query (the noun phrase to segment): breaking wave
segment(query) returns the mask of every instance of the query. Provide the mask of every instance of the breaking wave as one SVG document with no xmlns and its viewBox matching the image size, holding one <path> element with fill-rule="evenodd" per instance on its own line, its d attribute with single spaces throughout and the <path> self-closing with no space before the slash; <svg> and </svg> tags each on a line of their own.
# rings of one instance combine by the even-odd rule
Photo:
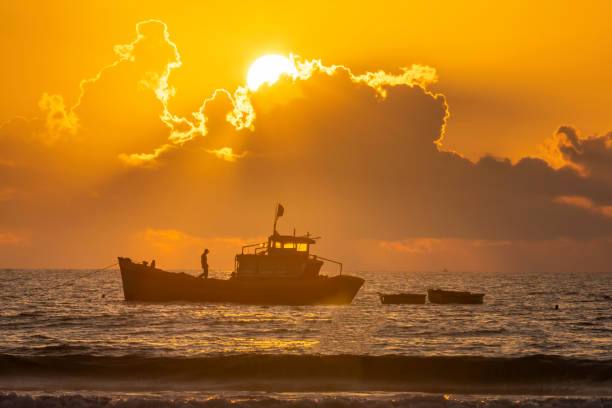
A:
<svg viewBox="0 0 612 408">
<path fill-rule="evenodd" d="M 45 395 L 37 396 L 0 393 L 0 405 L 4 408 L 55 408 L 59 407 L 70 408 L 134 408 L 157 407 L 180 408 L 326 408 L 400 408 L 406 407 L 449 408 L 469 408 L 473 407 L 486 408 L 526 407 L 533 408 L 544 407 L 567 408 L 592 408 L 611 407 L 612 398 L 578 398 L 574 397 L 554 398 L 506 398 L 502 397 L 486 398 L 462 398 L 440 395 L 400 395 L 391 397 L 337 396 L 303 396 L 291 398 L 249 396 L 240 398 L 220 396 L 212 396 L 205 398 L 169 398 L 133 396 L 114 397 L 74 395 Z"/>
<path fill-rule="evenodd" d="M 612 360 L 590 360 L 541 355 L 514 358 L 469 356 L 407 356 L 391 355 L 377 356 L 355 355 L 285 355 L 240 354 L 202 357 L 165 357 L 72 355 L 68 356 L 26 356 L 0 355 L 0 384 L 11 378 L 34 378 L 58 381 L 63 378 L 77 378 L 90 384 L 98 382 L 129 382 L 181 384 L 214 382 L 229 389 L 328 389 L 371 389 L 436 392 L 451 390 L 477 391 L 506 390 L 534 390 L 538 393 L 551 392 L 551 385 L 568 384 L 577 389 L 594 388 L 612 390 Z"/>
</svg>

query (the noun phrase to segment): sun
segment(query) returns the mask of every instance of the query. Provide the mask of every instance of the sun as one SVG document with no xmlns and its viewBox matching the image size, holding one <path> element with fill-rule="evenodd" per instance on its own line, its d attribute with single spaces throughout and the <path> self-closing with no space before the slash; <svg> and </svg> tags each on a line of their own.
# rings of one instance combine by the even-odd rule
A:
<svg viewBox="0 0 612 408">
<path fill-rule="evenodd" d="M 250 89 L 254 91 L 258 89 L 264 82 L 270 84 L 277 81 L 281 74 L 285 73 L 293 76 L 297 74 L 296 67 L 290 59 L 280 55 L 270 54 L 259 58 L 250 66 L 247 77 L 247 84 Z"/>
</svg>

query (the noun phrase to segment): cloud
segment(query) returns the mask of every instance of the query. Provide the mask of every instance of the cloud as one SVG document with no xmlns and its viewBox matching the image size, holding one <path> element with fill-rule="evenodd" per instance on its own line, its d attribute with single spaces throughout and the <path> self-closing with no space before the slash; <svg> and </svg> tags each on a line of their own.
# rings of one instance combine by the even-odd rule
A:
<svg viewBox="0 0 612 408">
<path fill-rule="evenodd" d="M 186 265 L 194 269 L 199 268 L 199 256 L 205 247 L 210 251 L 209 259 L 213 269 L 227 271 L 233 269 L 233 260 L 236 252 L 244 245 L 266 241 L 263 237 L 247 239 L 237 237 L 200 237 L 175 229 L 156 229 L 148 228 L 135 234 L 132 238 L 133 253 L 130 255 L 142 259 L 148 259 L 149 254 L 155 254 L 158 262 L 163 262 L 164 265 L 173 264 Z"/>
<path fill-rule="evenodd" d="M 577 196 L 560 196 L 555 199 L 556 203 L 557 202 L 584 209 L 593 213 L 602 215 L 609 218 L 612 218 L 612 206 L 599 206 L 593 203 L 593 201 L 585 197 Z"/>
<path fill-rule="evenodd" d="M 378 242 L 378 246 L 382 248 L 388 249 L 392 251 L 398 252 L 417 253 L 430 253 L 433 251 L 433 247 L 437 245 L 441 242 L 439 239 L 431 238 L 416 238 L 412 239 L 406 239 L 398 241 L 382 241 Z"/>
<path fill-rule="evenodd" d="M 458 274 L 465 271 L 481 271 L 489 273 L 503 272 L 507 273 L 518 272 L 548 273 L 573 272 L 607 272 L 609 263 L 609 251 L 612 246 L 612 241 L 609 237 L 589 240 L 579 240 L 560 238 L 550 240 L 504 241 L 494 241 L 446 238 L 440 239 L 420 238 L 393 242 L 385 241 L 360 241 L 356 243 L 354 253 L 358 254 L 360 267 L 371 270 L 426 271 L 447 269 Z M 413 243 L 427 243 L 424 250 L 414 250 Z"/>
<path fill-rule="evenodd" d="M 227 245 L 238 246 L 247 245 L 248 243 L 264 241 L 262 238 L 257 238 L 246 240 L 237 237 L 225 238 L 213 237 L 215 238 L 204 238 L 191 235 L 182 231 L 169 229 L 167 230 L 157 230 L 149 228 L 144 233 L 145 239 L 154 245 L 169 251 L 176 249 L 177 247 L 192 246 L 199 247 L 217 245 Z"/>
<path fill-rule="evenodd" d="M 224 160 L 232 162 L 236 161 L 238 159 L 246 156 L 247 152 L 243 152 L 242 154 L 236 154 L 234 153 L 232 148 L 227 147 L 223 147 L 225 148 L 217 149 L 207 150 L 207 152 L 215 154 L 218 158 L 224 159 Z"/>
<path fill-rule="evenodd" d="M 161 249 L 168 251 L 172 251 L 181 246 L 201 246 L 205 244 L 205 240 L 201 238 L 193 236 L 177 230 L 159 230 L 147 229 L 144 234 L 145 239 Z"/>
<path fill-rule="evenodd" d="M 589 137 L 583 137 L 575 127 L 568 125 L 563 125 L 557 129 L 552 139 L 547 144 L 549 154 L 555 161 L 580 169 L 587 176 L 604 180 L 612 184 L 612 132 L 602 135 L 596 135 Z"/>
<path fill-rule="evenodd" d="M 177 92 L 169 83 L 171 72 L 182 65 L 177 46 L 172 42 L 166 24 L 158 20 L 147 20 L 136 24 L 136 39 L 130 43 L 115 46 L 116 60 L 105 66 L 95 76 L 80 81 L 80 93 L 75 103 L 68 108 L 62 95 L 44 93 L 39 102 L 39 106 L 45 115 L 45 143 L 52 144 L 58 140 L 79 142 L 105 155 L 112 152 L 99 150 L 114 146 L 114 156 L 127 165 L 154 168 L 159 157 L 191 140 L 208 134 L 209 106 L 216 105 L 219 99 L 228 101 L 232 108 L 224 112 L 224 118 L 236 131 L 253 129 L 255 114 L 251 99 L 258 93 L 241 86 L 232 92 L 224 89 L 217 89 L 211 97 L 204 99 L 203 105 L 188 118 L 174 114 L 169 109 L 169 101 Z M 372 87 L 384 100 L 388 87 L 396 86 L 425 87 L 437 81 L 437 75 L 434 68 L 418 65 L 402 69 L 400 74 L 392 74 L 381 71 L 354 75 L 349 68 L 342 66 L 324 66 L 320 60 L 307 60 L 291 55 L 297 71 L 292 81 L 307 81 L 314 75 L 347 75 L 352 82 Z M 169 130 L 166 140 L 157 138 L 161 143 L 146 152 L 136 136 L 136 128 L 129 123 L 142 122 L 141 117 L 133 111 L 133 106 L 149 105 L 151 101 L 144 101 L 139 91 L 135 96 L 130 95 L 130 89 L 134 89 L 134 84 L 152 91 L 161 106 L 160 120 Z M 216 146 L 205 150 L 218 158 L 235 160 L 243 156 L 242 152 L 230 155 L 218 153 L 233 150 L 230 146 Z M 126 134 L 130 137 L 114 138 L 110 144 L 107 138 Z M 120 103 L 112 91 L 121 91 Z M 137 153 L 128 151 L 141 148 Z M 443 94 L 434 96 L 443 99 Z M 118 143 L 122 139 L 128 143 Z M 79 138 L 73 138 L 79 132 Z"/>
<path fill-rule="evenodd" d="M 68 190 L 92 185 L 120 173 L 125 166 L 121 159 L 134 153 L 151 149 L 153 153 L 148 155 L 136 154 L 130 163 L 145 163 L 150 161 L 149 156 L 164 151 L 169 128 L 178 126 L 170 122 L 172 116 L 167 111 L 167 100 L 175 91 L 168 83 L 169 72 L 181 66 L 180 57 L 176 47 L 170 40 L 166 25 L 162 21 L 148 20 L 136 25 L 137 38 L 129 44 L 116 46 L 117 59 L 99 70 L 93 77 L 81 80 L 79 97 L 70 105 L 62 95 L 44 93 L 39 102 L 42 118 L 15 118 L 0 126 L 0 161 L 12 166 L 0 165 L 0 182 L 11 177 L 20 183 L 25 190 L 39 190 L 41 177 L 64 194 L 72 194 Z M 19 175 L 16 170 L 5 167 L 20 167 Z"/>
<path fill-rule="evenodd" d="M 322 216 L 326 223 L 336 225 L 348 235 L 367 236 L 394 240 L 423 236 L 488 240 L 493 241 L 554 239 L 560 237 L 588 238 L 610 234 L 612 224 L 600 213 L 586 212 L 557 201 L 560 196 L 585 196 L 601 207 L 611 204 L 612 195 L 606 184 L 584 176 L 572 168 L 555 169 L 541 159 L 525 158 L 514 164 L 508 160 L 485 157 L 474 163 L 456 153 L 444 151 L 440 141 L 448 115 L 445 99 L 422 88 L 407 85 L 383 86 L 387 97 L 381 98 L 378 90 L 355 81 L 349 70 L 336 69 L 331 74 L 324 70 L 315 71 L 306 81 L 293 81 L 287 78 L 254 94 L 251 99 L 255 114 L 253 128 L 245 134 L 218 127 L 204 138 L 187 142 L 171 153 L 177 156 L 168 161 L 169 166 L 189 155 L 188 150 L 200 145 L 209 149 L 224 145 L 236 152 L 250 152 L 247 156 L 233 164 L 244 174 L 260 174 L 256 182 L 261 194 L 274 194 L 275 188 L 295 202 L 312 204 L 320 212 L 315 196 L 332 200 L 336 211 Z M 238 180 L 236 190 L 252 191 Z M 208 115 L 212 127 L 216 115 Z M 241 201 L 242 194 L 236 192 L 236 200 Z M 271 98 L 283 103 L 270 104 Z"/>
<path fill-rule="evenodd" d="M 344 66 L 326 66 L 320 61 L 293 57 L 297 70 L 295 77 L 286 76 L 253 92 L 242 86 L 234 90 L 219 89 L 194 108 L 181 106 L 180 112 L 193 112 L 185 116 L 170 111 L 172 96 L 182 91 L 172 86 L 172 73 L 181 66 L 181 59 L 164 23 L 153 20 L 137 24 L 137 38 L 129 44 L 116 47 L 117 60 L 102 69 L 96 76 L 81 82 L 81 94 L 71 107 L 55 94 L 42 96 L 43 119 L 15 119 L 0 128 L 0 162 L 0 188 L 9 199 L 0 201 L 8 227 L 36 229 L 50 241 L 53 229 L 61 230 L 74 241 L 81 225 L 87 225 L 87 234 L 128 237 L 135 255 L 163 253 L 179 266 L 191 262 L 201 246 L 217 246 L 230 260 L 240 241 L 214 241 L 220 237 L 254 236 L 267 229 L 264 219 L 276 201 L 286 203 L 290 222 L 302 230 L 316 229 L 326 237 L 319 248 L 326 254 L 344 253 L 351 260 L 358 242 L 370 242 L 382 263 L 390 252 L 406 257 L 440 253 L 478 253 L 483 260 L 487 251 L 521 254 L 529 241 L 542 247 L 542 256 L 550 256 L 552 249 L 586 245 L 594 252 L 610 249 L 612 192 L 610 185 L 610 134 L 583 139 L 573 127 L 560 127 L 549 147 L 562 163 L 527 157 L 517 161 L 486 156 L 474 162 L 444 148 L 444 139 L 451 101 L 427 88 L 438 79 L 435 69 L 417 65 L 390 73 L 381 71 L 359 74 Z M 597 259 L 610 259 L 602 252 Z M 13 198 L 19 188 L 19 200 Z"/>
<path fill-rule="evenodd" d="M 27 241 L 25 237 L 18 235 L 16 235 L 10 232 L 4 232 L 0 231 L 0 245 L 16 245 L 26 243 Z"/>
<path fill-rule="evenodd" d="M 48 93 L 44 93 L 39 102 L 39 106 L 42 111 L 46 113 L 46 119 L 47 137 L 45 141 L 50 144 L 67 134 L 73 134 L 77 132 L 78 120 L 74 111 L 72 110 L 67 111 L 62 95 L 49 95 Z"/>
<path fill-rule="evenodd" d="M 182 145 L 199 136 L 206 136 L 209 132 L 207 125 L 210 119 L 209 105 L 215 105 L 220 98 L 230 103 L 231 109 L 226 111 L 224 115 L 225 120 L 231 124 L 236 131 L 246 130 L 253 131 L 255 126 L 256 112 L 253 106 L 253 99 L 263 92 L 259 90 L 254 91 L 245 86 L 237 88 L 233 93 L 223 89 L 217 89 L 210 98 L 205 99 L 198 111 L 192 113 L 194 120 L 174 115 L 168 111 L 168 101 L 171 94 L 163 91 L 164 98 L 160 98 L 164 103 L 164 113 L 161 119 L 172 129 L 168 140 L 169 144 Z M 335 65 L 330 67 L 324 66 L 320 60 L 307 60 L 294 56 L 290 57 L 296 68 L 296 72 L 293 76 L 285 75 L 284 82 L 290 82 L 294 87 L 299 87 L 299 82 L 308 81 L 314 76 L 326 75 L 331 76 L 339 75 L 347 77 L 352 83 L 365 85 L 375 90 L 381 99 L 387 98 L 387 88 L 397 86 L 419 87 L 434 98 L 443 100 L 445 96 L 426 91 L 427 86 L 437 81 L 437 74 L 435 68 L 419 65 L 413 65 L 410 69 L 402 67 L 400 74 L 392 74 L 381 71 L 356 75 L 346 66 Z M 147 167 L 153 167 L 150 162 L 156 160 L 169 149 L 157 148 L 153 153 L 137 153 L 129 155 L 123 154 L 119 157 L 128 164 Z M 232 162 L 243 155 L 236 155 L 218 154 L 218 152 L 226 152 L 233 148 L 221 146 L 215 149 L 205 150 L 227 161 L 230 156 Z M 265 93 L 278 85 L 270 87 L 262 87 Z M 448 107 L 444 101 L 446 111 L 445 122 L 449 115 Z M 443 129 L 436 142 L 440 142 L 443 137 Z M 167 75 L 163 84 L 167 88 Z M 294 95 L 300 92 L 294 89 Z M 285 89 L 292 85 L 286 84 Z M 166 73 L 170 75 L 170 68 Z"/>
<path fill-rule="evenodd" d="M 16 193 L 15 189 L 10 187 L 6 187 L 4 188 L 0 188 L 0 202 L 4 201 L 8 201 L 13 199 L 15 197 Z"/>
</svg>

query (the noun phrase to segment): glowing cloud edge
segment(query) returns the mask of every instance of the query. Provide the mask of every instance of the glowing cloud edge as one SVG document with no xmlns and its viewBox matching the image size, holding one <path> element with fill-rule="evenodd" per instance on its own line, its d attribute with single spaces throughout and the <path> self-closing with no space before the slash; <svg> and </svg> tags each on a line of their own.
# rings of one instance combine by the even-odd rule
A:
<svg viewBox="0 0 612 408">
<path fill-rule="evenodd" d="M 178 47 L 171 41 L 166 22 L 155 19 L 141 21 L 136 24 L 137 38 L 131 43 L 113 46 L 118 59 L 103 67 L 95 76 L 82 80 L 79 85 L 80 92 L 75 104 L 66 110 L 62 95 L 44 93 L 39 103 L 40 108 L 46 112 L 46 126 L 50 142 L 59 139 L 64 134 L 75 134 L 78 129 L 78 117 L 76 111 L 80 105 L 88 85 L 97 82 L 106 70 L 112 69 L 122 63 L 135 61 L 134 47 L 146 38 L 141 29 L 144 24 L 159 24 L 163 27 L 164 41 L 174 49 L 174 58 L 168 62 L 161 73 L 148 72 L 141 84 L 153 91 L 162 106 L 161 120 L 170 130 L 167 143 L 148 153 L 119 154 L 118 158 L 127 166 L 153 168 L 158 166 L 157 159 L 165 153 L 199 136 L 206 136 L 208 132 L 206 125 L 208 119 L 204 113 L 207 104 L 215 99 L 220 93 L 224 93 L 232 103 L 232 109 L 226 116 L 226 120 L 237 130 L 247 129 L 254 130 L 255 113 L 250 96 L 258 91 L 245 86 L 238 86 L 233 93 L 223 88 L 216 89 L 211 96 L 204 100 L 198 111 L 192 113 L 193 120 L 170 113 L 168 106 L 170 100 L 177 90 L 168 84 L 173 69 L 179 68 L 182 64 Z M 341 65 L 325 66 L 320 59 L 307 60 L 291 53 L 289 59 L 297 71 L 289 73 L 293 81 L 306 81 L 316 73 L 333 75 L 339 70 L 345 70 L 352 82 L 364 84 L 376 90 L 378 96 L 384 100 L 387 95 L 386 87 L 400 86 L 419 87 L 427 94 L 436 99 L 441 98 L 446 111 L 440 136 L 435 142 L 439 147 L 444 137 L 447 121 L 450 115 L 449 108 L 444 95 L 427 90 L 428 86 L 438 81 L 436 68 L 414 63 L 410 68 L 403 67 L 400 74 L 391 74 L 384 71 L 368 72 L 356 76 L 349 67 Z M 234 161 L 246 154 L 235 154 L 228 146 L 218 149 L 205 151 L 225 160 Z"/>
</svg>

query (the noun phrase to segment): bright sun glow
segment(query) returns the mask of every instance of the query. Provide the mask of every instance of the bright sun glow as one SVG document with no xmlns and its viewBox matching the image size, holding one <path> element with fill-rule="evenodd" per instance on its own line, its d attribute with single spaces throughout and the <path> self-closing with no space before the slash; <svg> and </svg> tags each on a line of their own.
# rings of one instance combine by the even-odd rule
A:
<svg viewBox="0 0 612 408">
<path fill-rule="evenodd" d="M 292 75 L 298 74 L 296 68 L 291 60 L 283 56 L 271 54 L 258 58 L 251 66 L 248 72 L 247 79 L 248 87 L 252 90 L 256 90 L 261 84 L 266 83 L 271 84 L 278 80 L 281 74 L 286 73 Z"/>
</svg>

